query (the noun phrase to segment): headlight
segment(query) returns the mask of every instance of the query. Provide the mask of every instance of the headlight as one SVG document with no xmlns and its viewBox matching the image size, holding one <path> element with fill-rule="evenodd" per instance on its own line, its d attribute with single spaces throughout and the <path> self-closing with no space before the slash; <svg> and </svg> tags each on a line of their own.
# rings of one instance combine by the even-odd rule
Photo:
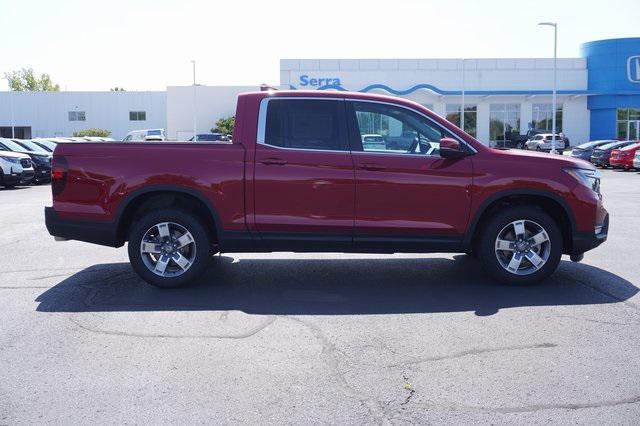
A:
<svg viewBox="0 0 640 426">
<path fill-rule="evenodd" d="M 600 192 L 600 181 L 601 175 L 598 170 L 585 169 L 575 168 L 564 168 L 563 171 L 567 173 L 573 177 L 582 184 L 593 190 L 595 192 L 599 194 Z"/>
<path fill-rule="evenodd" d="M 2 159 L 11 163 L 18 164 L 20 163 L 20 159 L 15 157 L 12 157 L 0 156 Z"/>
</svg>

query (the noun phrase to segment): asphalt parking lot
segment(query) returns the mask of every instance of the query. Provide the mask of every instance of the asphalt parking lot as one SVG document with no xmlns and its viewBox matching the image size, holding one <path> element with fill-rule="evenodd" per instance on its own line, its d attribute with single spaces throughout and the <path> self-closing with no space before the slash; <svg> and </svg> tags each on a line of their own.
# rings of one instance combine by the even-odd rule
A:
<svg viewBox="0 0 640 426">
<path fill-rule="evenodd" d="M 640 258 L 640 172 L 603 171 L 602 192 L 612 220 L 609 241 L 576 264 L 564 259 L 557 273 L 541 286 L 514 289 L 489 282 L 476 262 L 463 255 L 248 254 L 216 256 L 204 281 L 185 290 L 159 290 L 141 282 L 129 267 L 125 248 L 113 249 L 77 242 L 53 242 L 43 223 L 43 207 L 51 202 L 49 185 L 0 191 L 1 247 L 0 268 L 0 424 L 39 423 L 299 423 L 547 423 L 638 424 L 640 416 Z"/>
</svg>

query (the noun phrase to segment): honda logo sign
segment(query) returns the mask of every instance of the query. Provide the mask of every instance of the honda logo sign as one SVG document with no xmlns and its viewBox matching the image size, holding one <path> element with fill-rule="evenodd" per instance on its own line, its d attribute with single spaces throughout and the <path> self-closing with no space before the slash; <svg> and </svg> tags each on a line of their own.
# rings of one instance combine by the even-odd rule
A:
<svg viewBox="0 0 640 426">
<path fill-rule="evenodd" d="M 627 76 L 629 81 L 633 83 L 640 83 L 640 55 L 635 56 L 628 57 L 627 64 Z"/>
</svg>

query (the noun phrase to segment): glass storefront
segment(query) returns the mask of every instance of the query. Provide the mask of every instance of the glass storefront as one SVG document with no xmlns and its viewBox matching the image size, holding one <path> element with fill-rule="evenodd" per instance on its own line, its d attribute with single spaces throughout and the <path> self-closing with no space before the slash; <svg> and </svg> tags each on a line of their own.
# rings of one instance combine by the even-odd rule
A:
<svg viewBox="0 0 640 426">
<path fill-rule="evenodd" d="M 640 108 L 626 108 L 617 110 L 617 138 L 620 140 L 636 140 L 640 139 Z"/>
<path fill-rule="evenodd" d="M 473 104 L 465 104 L 464 113 L 464 131 L 476 138 L 477 120 L 477 105 Z M 460 126 L 461 104 L 446 104 L 446 119 L 457 126 Z"/>
<path fill-rule="evenodd" d="M 552 104 L 533 104 L 532 113 L 532 128 L 538 130 L 546 132 L 552 132 L 553 128 Z M 562 132 L 562 111 L 563 107 L 562 104 L 556 104 L 556 132 Z"/>
<path fill-rule="evenodd" d="M 509 140 L 512 132 L 519 133 L 520 131 L 520 104 L 512 103 L 507 104 L 490 104 L 490 142 L 494 145 L 502 146 L 506 140 Z"/>
</svg>

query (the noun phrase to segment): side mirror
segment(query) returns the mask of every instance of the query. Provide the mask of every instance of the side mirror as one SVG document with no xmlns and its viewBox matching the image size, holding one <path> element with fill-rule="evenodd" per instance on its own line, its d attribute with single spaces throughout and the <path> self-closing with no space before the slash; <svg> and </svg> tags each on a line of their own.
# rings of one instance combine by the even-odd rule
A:
<svg viewBox="0 0 640 426">
<path fill-rule="evenodd" d="M 460 142 L 452 138 L 445 137 L 440 140 L 440 145 L 439 152 L 441 157 L 449 159 L 461 158 L 468 155 L 466 152 L 461 149 Z"/>
</svg>

